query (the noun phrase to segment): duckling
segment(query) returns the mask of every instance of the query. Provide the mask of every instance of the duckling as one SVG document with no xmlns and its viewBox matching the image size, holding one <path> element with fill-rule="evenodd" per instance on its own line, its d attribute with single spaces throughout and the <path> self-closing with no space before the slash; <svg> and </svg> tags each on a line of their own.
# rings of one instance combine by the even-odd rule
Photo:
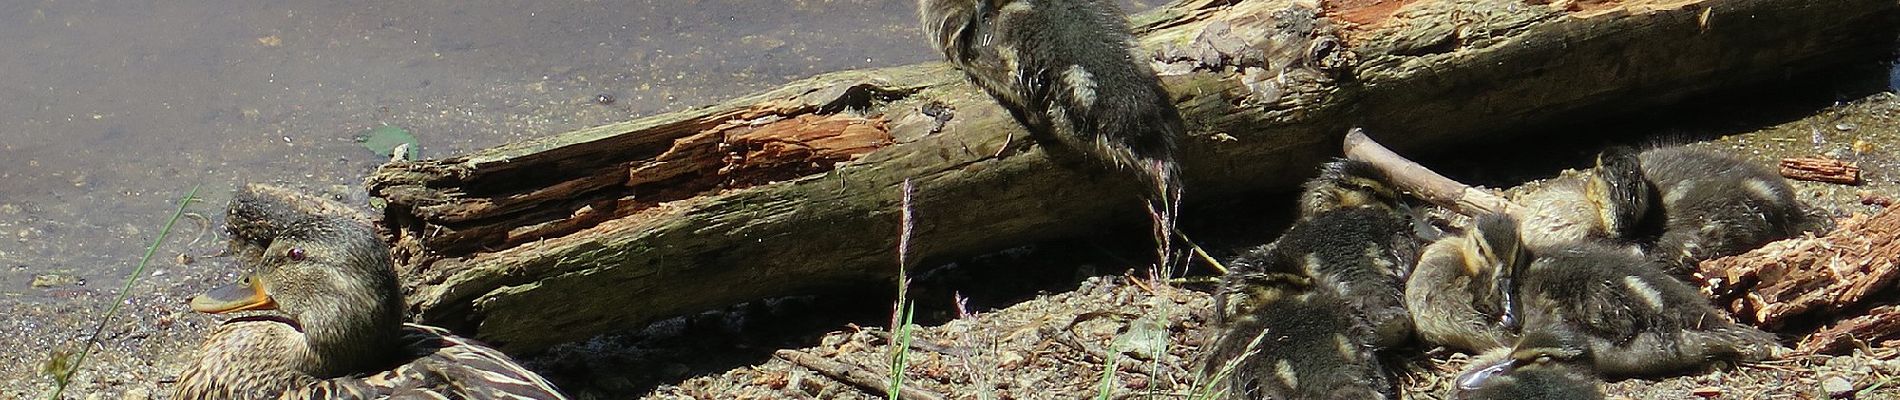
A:
<svg viewBox="0 0 1900 400">
<path fill-rule="evenodd" d="M 920 18 L 929 42 L 974 83 L 994 98 L 1042 144 L 1061 144 L 1059 156 L 1080 156 L 1096 164 L 1131 172 L 1142 183 L 1163 249 L 1167 250 L 1181 193 L 1176 156 L 1176 143 L 1186 132 L 1179 112 L 1147 63 L 1137 61 L 1130 46 L 1135 40 L 1114 0 L 919 0 Z"/>
<path fill-rule="evenodd" d="M 1507 291 L 1515 287 L 1516 297 L 1505 300 L 1507 313 L 1519 315 L 1520 326 L 1572 330 L 1588 345 L 1596 370 L 1604 375 L 1621 376 L 1661 374 L 1697 367 L 1716 360 L 1757 361 L 1771 357 L 1779 348 L 1773 335 L 1730 321 L 1693 287 L 1649 265 L 1643 256 L 1614 246 L 1588 242 L 1578 242 L 1566 247 L 1540 250 L 1533 261 L 1515 268 L 1508 279 L 1500 279 Z"/>
<path fill-rule="evenodd" d="M 1397 191 L 1386 183 L 1383 174 L 1364 162 L 1340 160 L 1323 165 L 1319 176 L 1308 182 L 1301 196 L 1301 217 L 1282 237 L 1235 260 L 1216 298 L 1217 319 L 1236 321 L 1227 326 L 1205 366 L 1210 375 L 1231 364 L 1230 394 L 1259 398 L 1374 398 L 1389 388 L 1370 353 L 1402 345 L 1412 336 L 1411 320 L 1402 303 L 1401 282 L 1418 248 Z"/>
<path fill-rule="evenodd" d="M 1232 399 L 1387 399 L 1391 385 L 1372 355 L 1371 328 L 1355 317 L 1348 301 L 1326 290 L 1318 290 L 1308 278 L 1293 274 L 1236 270 L 1225 280 L 1219 299 L 1228 298 L 1226 325 L 1201 364 L 1201 375 L 1217 380 L 1212 389 Z"/>
<path fill-rule="evenodd" d="M 1292 267 L 1293 272 L 1312 278 L 1318 286 L 1343 298 L 1374 332 L 1373 343 L 1382 348 L 1398 347 L 1408 342 L 1413 335 L 1412 322 L 1403 302 L 1404 279 L 1417 257 L 1419 245 L 1397 189 L 1388 184 L 1383 172 L 1363 161 L 1337 160 L 1322 165 L 1320 175 L 1306 183 L 1300 198 L 1300 217 L 1262 257 L 1270 258 L 1266 262 Z"/>
<path fill-rule="evenodd" d="M 1520 223 L 1518 230 L 1524 246 L 1533 249 L 1561 246 L 1571 242 L 1584 240 L 1621 242 L 1609 237 L 1601 223 L 1599 202 L 1591 199 L 1589 170 L 1583 171 L 1567 171 L 1551 179 L 1526 184 L 1512 198 L 1513 202 L 1523 206 L 1523 212 L 1516 214 Z M 1641 250 L 1633 244 L 1628 244 L 1634 252 Z"/>
<path fill-rule="evenodd" d="M 1713 151 L 1681 147 L 1655 148 L 1640 153 L 1628 147 L 1617 146 L 1602 151 L 1590 176 L 1587 196 L 1595 205 L 1606 237 L 1646 244 L 1651 257 L 1676 276 L 1689 277 L 1696 262 L 1746 252 L 1769 242 L 1794 237 L 1816 225 L 1796 198 L 1793 189 L 1776 171 Z"/>
<path fill-rule="evenodd" d="M 258 314 L 230 319 L 216 328 L 201 347 L 201 354 L 180 373 L 174 399 L 277 398 L 375 398 L 408 397 L 565 399 L 553 385 L 495 350 L 435 327 L 403 323 L 403 305 L 388 248 L 360 218 L 353 218 L 342 204 L 280 188 L 252 184 L 238 192 L 227 210 L 233 250 L 241 264 L 255 268 L 237 282 L 213 289 L 190 300 L 192 310 L 215 314 L 254 310 Z"/>
<path fill-rule="evenodd" d="M 1600 400 L 1605 396 L 1597 384 L 1598 380 L 1591 368 L 1593 364 L 1588 348 L 1560 330 L 1531 329 L 1511 348 L 1500 348 L 1484 353 L 1471 362 L 1472 368 L 1461 374 L 1457 380 L 1458 398 L 1469 400 Z"/>
<path fill-rule="evenodd" d="M 1532 255 L 1519 237 L 1515 221 L 1508 216 L 1487 214 L 1475 217 L 1461 235 L 1443 238 L 1427 246 L 1405 285 L 1404 298 L 1420 339 L 1427 343 L 1473 352 L 1481 352 L 1508 346 L 1516 339 L 1517 314 L 1513 310 L 1512 271 L 1532 261 Z"/>
</svg>

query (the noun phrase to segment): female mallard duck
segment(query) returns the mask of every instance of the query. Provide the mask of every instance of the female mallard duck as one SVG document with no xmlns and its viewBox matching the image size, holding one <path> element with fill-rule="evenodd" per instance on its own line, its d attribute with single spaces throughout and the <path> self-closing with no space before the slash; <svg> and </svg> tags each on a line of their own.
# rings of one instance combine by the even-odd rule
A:
<svg viewBox="0 0 1900 400">
<path fill-rule="evenodd" d="M 190 305 L 196 311 L 210 313 L 261 311 L 259 315 L 235 318 L 217 327 L 202 346 L 201 355 L 180 374 L 175 399 L 292 398 L 402 398 L 565 399 L 549 382 L 495 350 L 432 327 L 403 323 L 403 306 L 387 246 L 374 235 L 371 228 L 338 203 L 280 188 L 252 184 L 238 192 L 227 210 L 232 249 L 241 264 L 255 267 L 240 280 L 192 298 Z"/>
<path fill-rule="evenodd" d="M 1743 253 L 1772 241 L 1793 237 L 1814 227 L 1816 220 L 1805 213 L 1791 186 L 1773 170 L 1716 152 L 1685 147 L 1665 147 L 1638 152 L 1631 148 L 1619 146 L 1603 150 L 1589 176 L 1586 196 L 1596 207 L 1605 237 L 1645 245 L 1651 257 L 1677 276 L 1688 276 L 1697 261 Z"/>
</svg>

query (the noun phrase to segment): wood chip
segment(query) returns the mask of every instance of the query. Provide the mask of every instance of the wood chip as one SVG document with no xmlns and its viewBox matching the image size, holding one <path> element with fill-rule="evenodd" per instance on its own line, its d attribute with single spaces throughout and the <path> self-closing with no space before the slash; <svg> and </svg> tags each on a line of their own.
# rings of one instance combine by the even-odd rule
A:
<svg viewBox="0 0 1900 400">
<path fill-rule="evenodd" d="M 1741 319 L 1767 329 L 1775 329 L 1794 317 L 1830 313 L 1854 308 L 1876 292 L 1892 285 L 1900 271 L 1900 213 L 1889 208 L 1875 215 L 1858 215 L 1846 221 L 1823 237 L 1804 237 L 1774 242 L 1748 253 L 1702 262 L 1698 268 L 1706 289 L 1716 297 L 1717 304 L 1725 305 Z"/>
<path fill-rule="evenodd" d="M 1786 158 L 1780 161 L 1780 174 L 1785 177 L 1798 180 L 1851 185 L 1861 185 L 1860 168 L 1855 164 L 1835 159 L 1817 158 Z"/>
</svg>

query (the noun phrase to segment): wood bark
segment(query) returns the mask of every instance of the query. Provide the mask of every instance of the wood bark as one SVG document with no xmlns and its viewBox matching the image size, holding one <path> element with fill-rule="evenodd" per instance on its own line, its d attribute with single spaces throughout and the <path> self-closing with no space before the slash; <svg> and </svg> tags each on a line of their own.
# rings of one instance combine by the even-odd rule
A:
<svg viewBox="0 0 1900 400">
<path fill-rule="evenodd" d="M 382 223 L 395 246 L 409 299 L 418 319 L 472 333 L 511 351 L 524 351 L 742 301 L 849 286 L 888 286 L 895 271 L 898 185 L 915 180 L 917 227 L 911 252 L 927 260 L 969 255 L 1119 224 L 1138 227 L 1145 219 L 1134 185 L 1084 167 L 1053 162 L 1001 108 L 943 63 L 826 74 L 713 106 L 555 135 L 444 159 L 395 162 L 381 167 L 367 182 L 373 197 L 386 201 Z M 1186 0 L 1134 17 L 1136 31 L 1193 131 L 1183 144 L 1183 168 L 1189 200 L 1294 186 L 1322 161 L 1340 155 L 1339 139 L 1351 125 L 1365 126 L 1397 150 L 1413 153 L 1533 124 L 1659 105 L 1714 88 L 1781 77 L 1793 70 L 1824 66 L 1874 53 L 1892 39 L 1894 0 L 1617 0 L 1532 4 L 1516 0 L 1422 0 L 1264 1 Z"/>
<path fill-rule="evenodd" d="M 1782 176 L 1791 179 L 1820 182 L 1853 185 L 1861 184 L 1860 168 L 1855 164 L 1839 160 L 1826 158 L 1787 158 L 1779 162 L 1779 171 Z"/>
<path fill-rule="evenodd" d="M 1872 309 L 1867 314 L 1843 320 L 1810 334 L 1798 343 L 1795 351 L 1805 354 L 1835 354 L 1850 351 L 1862 345 L 1870 347 L 1878 345 L 1884 347 L 1894 347 L 1881 340 L 1900 338 L 1900 306 L 1891 305 Z"/>
<path fill-rule="evenodd" d="M 1888 208 L 1877 214 L 1855 216 L 1842 223 L 1824 236 L 1789 239 L 1772 243 L 1745 254 L 1702 262 L 1697 266 L 1704 285 L 1720 305 L 1724 305 L 1742 320 L 1767 329 L 1780 328 L 1792 320 L 1805 317 L 1822 318 L 1833 317 L 1836 312 L 1852 309 L 1867 302 L 1871 296 L 1891 288 L 1900 274 L 1900 215 L 1895 208 Z"/>
</svg>

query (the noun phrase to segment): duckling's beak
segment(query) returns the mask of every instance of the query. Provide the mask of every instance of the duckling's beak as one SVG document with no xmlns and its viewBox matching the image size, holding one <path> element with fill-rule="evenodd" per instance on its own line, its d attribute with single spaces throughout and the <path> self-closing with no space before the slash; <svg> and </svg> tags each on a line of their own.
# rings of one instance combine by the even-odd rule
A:
<svg viewBox="0 0 1900 400">
<path fill-rule="evenodd" d="M 247 276 L 237 282 L 226 284 L 194 297 L 190 302 L 190 307 L 195 311 L 214 314 L 252 310 L 269 310 L 278 308 L 276 302 L 267 294 L 263 285 L 257 279 Z"/>
<path fill-rule="evenodd" d="M 1462 392 L 1476 390 L 1488 380 L 1498 376 L 1510 373 L 1515 368 L 1515 361 L 1508 358 L 1497 363 L 1463 373 L 1457 378 L 1456 383 L 1458 389 Z"/>
</svg>

